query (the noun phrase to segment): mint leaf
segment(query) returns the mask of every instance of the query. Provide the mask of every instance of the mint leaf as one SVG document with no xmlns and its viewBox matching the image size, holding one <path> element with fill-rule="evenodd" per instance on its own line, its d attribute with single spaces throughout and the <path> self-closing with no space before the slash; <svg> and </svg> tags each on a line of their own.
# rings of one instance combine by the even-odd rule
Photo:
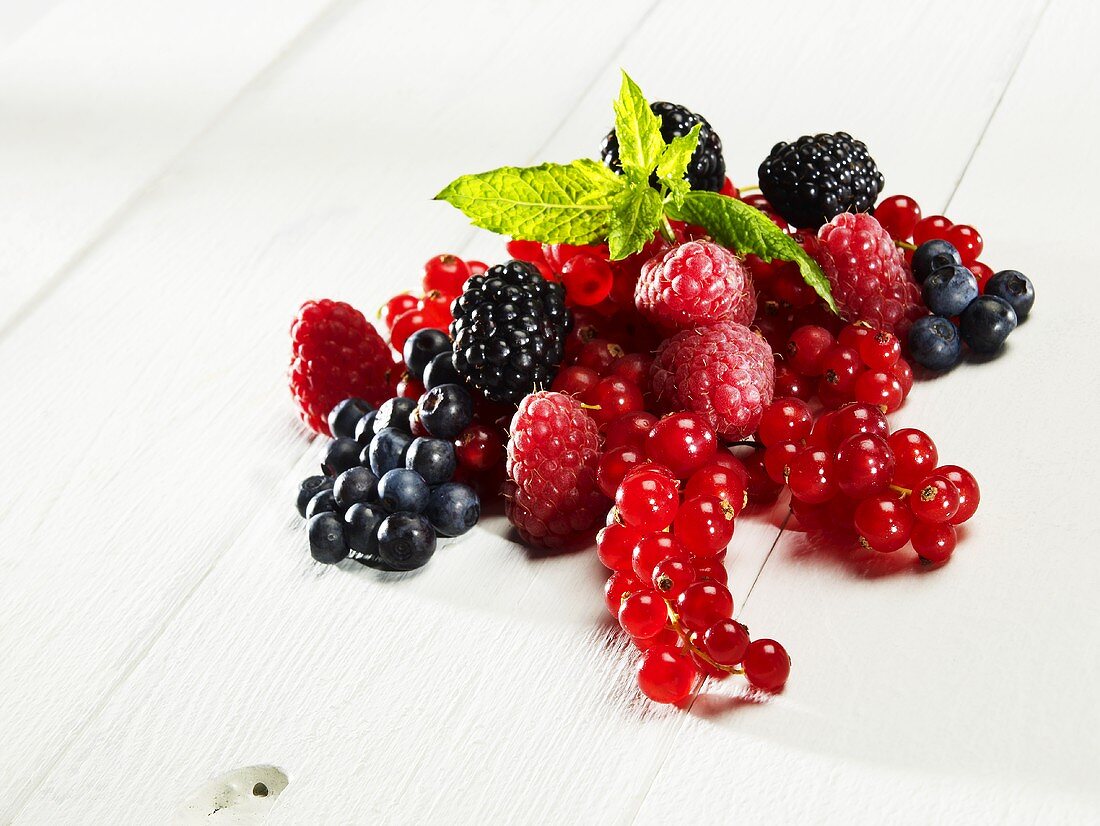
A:
<svg viewBox="0 0 1100 826">
<path fill-rule="evenodd" d="M 665 146 L 657 162 L 655 171 L 659 181 L 667 187 L 668 193 L 673 203 L 679 205 L 691 187 L 685 178 L 689 162 L 697 147 L 702 123 L 696 125 L 685 135 L 677 136 Z"/>
<path fill-rule="evenodd" d="M 612 213 L 608 238 L 609 252 L 611 260 L 619 260 L 639 251 L 652 239 L 663 217 L 662 201 L 658 192 L 647 185 L 635 185 L 628 188 L 616 198 L 614 209 Z"/>
<path fill-rule="evenodd" d="M 679 205 L 669 204 L 665 206 L 671 217 L 705 228 L 715 240 L 741 254 L 755 254 L 766 262 L 778 258 L 796 263 L 805 282 L 837 313 L 837 308 L 826 277 L 818 265 L 793 238 L 783 232 L 765 215 L 758 210 L 738 200 L 711 192 L 690 191 Z"/>
<path fill-rule="evenodd" d="M 660 120 L 653 112 L 637 84 L 623 71 L 622 84 L 618 99 L 614 103 L 616 137 L 619 144 L 619 156 L 624 174 L 637 183 L 647 182 L 664 146 L 664 142 L 660 132 Z"/>
<path fill-rule="evenodd" d="M 434 197 L 449 203 L 461 210 L 476 226 L 520 239 L 551 243 L 585 244 L 606 238 L 611 223 L 614 200 L 627 186 L 626 180 L 593 159 L 580 159 L 566 165 L 549 163 L 527 168 L 504 167 L 479 174 L 460 176 Z"/>
</svg>

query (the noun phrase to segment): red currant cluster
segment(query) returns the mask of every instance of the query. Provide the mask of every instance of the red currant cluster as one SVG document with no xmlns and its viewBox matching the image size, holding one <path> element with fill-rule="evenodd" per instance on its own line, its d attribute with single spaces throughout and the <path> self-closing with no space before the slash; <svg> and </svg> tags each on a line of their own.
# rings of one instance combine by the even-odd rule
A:
<svg viewBox="0 0 1100 826">
<path fill-rule="evenodd" d="M 637 673 L 640 689 L 656 702 L 679 703 L 689 696 L 704 675 L 721 679 L 742 672 L 755 687 L 772 691 L 783 687 L 791 666 L 785 650 L 777 642 L 762 639 L 751 642 L 746 628 L 732 619 L 734 606 L 723 558 L 734 531 L 734 519 L 747 503 L 748 472 L 738 459 L 720 448 L 714 431 L 700 417 L 689 413 L 672 414 L 656 421 L 651 414 L 635 411 L 617 419 L 610 425 L 598 473 L 599 485 L 616 502 L 597 538 L 597 556 L 612 572 L 605 588 L 606 606 L 642 653 Z"/>
<path fill-rule="evenodd" d="M 983 292 L 986 284 L 995 272 L 990 267 L 978 260 L 984 248 L 984 242 L 980 233 L 973 226 L 953 223 L 943 215 L 922 216 L 921 208 L 914 199 L 906 195 L 895 195 L 883 199 L 875 208 L 874 214 L 879 223 L 895 241 L 905 246 L 907 262 L 911 262 L 913 250 L 929 240 L 942 239 L 952 244 L 959 253 L 963 265 L 969 268 L 977 279 L 979 292 Z"/>
<path fill-rule="evenodd" d="M 839 536 L 855 534 L 863 547 L 883 553 L 893 553 L 909 543 L 924 563 L 944 563 L 951 555 L 958 541 L 955 527 L 969 519 L 977 509 L 980 497 L 977 481 L 966 469 L 952 465 L 939 466 L 938 450 L 930 437 L 920 430 L 906 428 L 891 432 L 885 415 L 878 406 L 854 401 L 815 419 L 804 401 L 791 397 L 776 399 L 765 409 L 757 435 L 764 448 L 764 464 L 770 479 L 791 489 L 791 508 L 802 530 L 823 530 Z"/>
<path fill-rule="evenodd" d="M 409 292 L 401 293 L 390 299 L 381 309 L 381 317 L 390 334 L 390 343 L 394 350 L 401 353 L 408 338 L 416 331 L 430 328 L 447 330 L 452 320 L 450 305 L 462 292 L 463 286 L 469 277 L 487 271 L 487 265 L 482 262 L 473 260 L 466 261 L 452 254 L 436 255 L 425 264 L 421 284 L 423 293 L 420 297 Z M 419 395 L 411 392 L 401 394 L 413 397 Z"/>
</svg>

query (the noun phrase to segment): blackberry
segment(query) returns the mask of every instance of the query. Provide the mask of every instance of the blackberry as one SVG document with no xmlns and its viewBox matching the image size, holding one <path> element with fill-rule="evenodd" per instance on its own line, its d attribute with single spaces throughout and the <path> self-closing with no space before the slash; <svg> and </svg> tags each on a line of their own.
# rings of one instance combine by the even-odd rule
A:
<svg viewBox="0 0 1100 826">
<path fill-rule="evenodd" d="M 513 260 L 470 278 L 463 293 L 452 305 L 454 320 L 449 331 L 454 342 L 453 365 L 467 385 L 476 389 L 493 402 L 516 403 L 531 391 L 551 385 L 563 355 L 564 339 L 571 325 L 571 316 L 564 304 L 564 290 L 561 285 L 547 281 L 531 263 Z"/>
<path fill-rule="evenodd" d="M 799 228 L 816 229 L 843 212 L 869 212 L 884 186 L 884 179 L 863 143 L 844 132 L 801 137 L 793 143 L 777 142 L 759 168 L 759 183 L 763 194 L 771 205 L 786 221 Z"/>
<path fill-rule="evenodd" d="M 692 190 L 719 191 L 723 186 L 726 172 L 721 139 L 705 118 L 680 105 L 660 101 L 651 103 L 650 108 L 661 120 L 661 134 L 666 144 L 676 137 L 685 135 L 698 123 L 702 123 L 697 147 L 688 165 L 686 177 Z M 615 172 L 621 172 L 621 164 L 619 156 L 619 143 L 614 129 L 604 137 L 600 153 L 602 161 Z M 651 177 L 651 186 L 657 187 L 656 175 Z"/>
</svg>

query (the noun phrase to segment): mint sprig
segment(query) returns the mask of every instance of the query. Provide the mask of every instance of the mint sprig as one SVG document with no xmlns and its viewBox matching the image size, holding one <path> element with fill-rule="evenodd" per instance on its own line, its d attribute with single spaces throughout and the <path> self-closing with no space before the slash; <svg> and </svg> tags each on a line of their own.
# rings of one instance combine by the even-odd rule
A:
<svg viewBox="0 0 1100 826">
<path fill-rule="evenodd" d="M 459 208 L 475 225 L 522 240 L 580 245 L 607 240 L 611 260 L 620 260 L 641 250 L 660 231 L 670 238 L 668 218 L 702 227 L 717 241 L 740 254 L 754 254 L 766 261 L 781 259 L 796 263 L 804 280 L 837 312 L 827 278 L 813 259 L 765 215 L 746 203 L 711 192 L 692 191 L 684 175 L 698 144 L 701 125 L 665 144 L 660 132 L 660 123 L 637 84 L 625 72 L 614 108 L 622 175 L 588 158 L 565 164 L 546 163 L 535 167 L 505 167 L 456 179 L 435 197 Z"/>
</svg>

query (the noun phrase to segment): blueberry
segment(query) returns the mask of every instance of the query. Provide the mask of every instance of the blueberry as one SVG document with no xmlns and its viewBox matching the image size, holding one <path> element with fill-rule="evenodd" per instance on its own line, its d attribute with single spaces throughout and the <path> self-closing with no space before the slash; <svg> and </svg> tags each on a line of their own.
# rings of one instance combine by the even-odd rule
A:
<svg viewBox="0 0 1100 826">
<path fill-rule="evenodd" d="M 451 342 L 448 336 L 440 330 L 431 328 L 424 328 L 413 333 L 406 341 L 403 351 L 403 355 L 407 370 L 410 376 L 418 381 L 422 381 L 426 367 L 439 354 L 451 352 Z"/>
<path fill-rule="evenodd" d="M 365 450 L 370 468 L 375 475 L 380 478 L 387 472 L 396 468 L 403 468 L 405 464 L 405 456 L 412 439 L 408 433 L 393 427 L 387 427 L 382 429 L 375 435 L 370 444 Z"/>
<path fill-rule="evenodd" d="M 377 418 L 377 411 L 372 410 L 361 417 L 356 424 L 354 432 L 354 437 L 360 445 L 368 445 L 375 434 L 375 422 Z"/>
<path fill-rule="evenodd" d="M 304 516 L 307 520 L 318 514 L 328 512 L 338 512 L 339 508 L 331 488 L 325 488 L 316 493 L 309 501 L 306 507 Z"/>
<path fill-rule="evenodd" d="M 480 502 L 477 493 L 467 485 L 456 483 L 446 483 L 432 490 L 425 515 L 438 533 L 445 536 L 459 536 L 471 529 L 478 521 L 480 514 Z"/>
<path fill-rule="evenodd" d="M 300 515 L 305 517 L 307 507 L 310 501 L 315 495 L 323 490 L 331 490 L 333 486 L 333 481 L 330 477 L 322 476 L 311 476 L 301 482 L 297 496 L 297 509 Z"/>
<path fill-rule="evenodd" d="M 344 515 L 345 533 L 349 547 L 358 553 L 372 555 L 377 552 L 377 528 L 386 515 L 380 508 L 364 503 L 358 503 L 351 506 Z"/>
<path fill-rule="evenodd" d="M 326 512 L 314 516 L 309 520 L 308 527 L 309 542 L 311 554 L 316 561 L 327 564 L 335 563 L 347 557 L 349 550 L 345 535 L 343 523 L 337 514 Z"/>
<path fill-rule="evenodd" d="M 444 439 L 454 439 L 471 423 L 473 411 L 472 401 L 466 390 L 458 384 L 444 384 L 427 391 L 419 401 L 420 418 L 424 427 L 432 437 Z"/>
<path fill-rule="evenodd" d="M 961 352 L 961 341 L 958 330 L 950 320 L 939 316 L 926 316 L 916 320 L 911 326 L 908 336 L 909 351 L 913 360 L 926 368 L 937 371 L 947 370 L 957 365 Z"/>
<path fill-rule="evenodd" d="M 322 461 L 322 469 L 325 474 L 331 476 L 336 476 L 346 470 L 359 464 L 360 446 L 353 438 L 340 437 L 331 441 L 327 448 Z"/>
<path fill-rule="evenodd" d="M 426 389 L 430 389 L 446 384 L 462 384 L 462 378 L 453 365 L 453 353 L 449 350 L 435 356 L 425 368 L 422 381 Z"/>
<path fill-rule="evenodd" d="M 352 437 L 357 423 L 362 416 L 373 408 L 368 402 L 359 398 L 348 398 L 338 403 L 330 412 L 328 416 L 328 423 L 333 437 Z"/>
<path fill-rule="evenodd" d="M 919 246 L 913 253 L 911 265 L 914 280 L 919 284 L 923 283 L 934 271 L 945 266 L 962 265 L 962 259 L 956 248 L 947 241 L 940 239 L 932 239 Z"/>
<path fill-rule="evenodd" d="M 447 440 L 419 437 L 412 442 L 406 455 L 406 468 L 416 472 L 431 486 L 449 482 L 455 473 L 457 463 L 454 444 Z"/>
<path fill-rule="evenodd" d="M 1018 322 L 1022 322 L 1027 318 L 1034 303 L 1035 295 L 1033 284 L 1027 277 L 1018 271 L 1012 270 L 1004 270 L 995 274 L 986 285 L 984 293 L 1002 298 L 1011 305 L 1016 314 Z"/>
<path fill-rule="evenodd" d="M 371 501 L 374 497 L 377 489 L 378 479 L 367 467 L 358 466 L 349 469 L 336 478 L 333 488 L 334 497 L 340 507 L 346 509 L 355 504 Z"/>
<path fill-rule="evenodd" d="M 419 513 L 423 512 L 427 505 L 429 496 L 429 487 L 422 477 L 414 471 L 402 467 L 388 472 L 378 481 L 378 500 L 383 509 L 390 513 L 404 512 Z"/>
<path fill-rule="evenodd" d="M 977 279 L 969 269 L 960 265 L 950 265 L 936 270 L 923 282 L 922 293 L 925 304 L 932 313 L 941 316 L 954 316 L 960 314 L 978 295 Z"/>
<path fill-rule="evenodd" d="M 409 416 L 416 405 L 415 400 L 404 397 L 395 397 L 382 404 L 378 410 L 374 425 L 374 429 L 376 434 L 385 428 L 394 428 L 409 433 Z"/>
<path fill-rule="evenodd" d="M 407 571 L 423 566 L 434 554 L 437 542 L 436 534 L 428 520 L 423 515 L 408 513 L 398 513 L 389 516 L 379 525 L 377 536 L 378 541 L 377 554 L 381 561 L 395 570 Z"/>
<path fill-rule="evenodd" d="M 1018 321 L 1016 314 L 1009 302 L 997 296 L 984 295 L 975 299 L 963 312 L 960 317 L 959 331 L 963 339 L 973 352 L 980 354 L 989 354 L 997 352 L 1003 345 L 1009 334 L 1016 328 Z"/>
</svg>

